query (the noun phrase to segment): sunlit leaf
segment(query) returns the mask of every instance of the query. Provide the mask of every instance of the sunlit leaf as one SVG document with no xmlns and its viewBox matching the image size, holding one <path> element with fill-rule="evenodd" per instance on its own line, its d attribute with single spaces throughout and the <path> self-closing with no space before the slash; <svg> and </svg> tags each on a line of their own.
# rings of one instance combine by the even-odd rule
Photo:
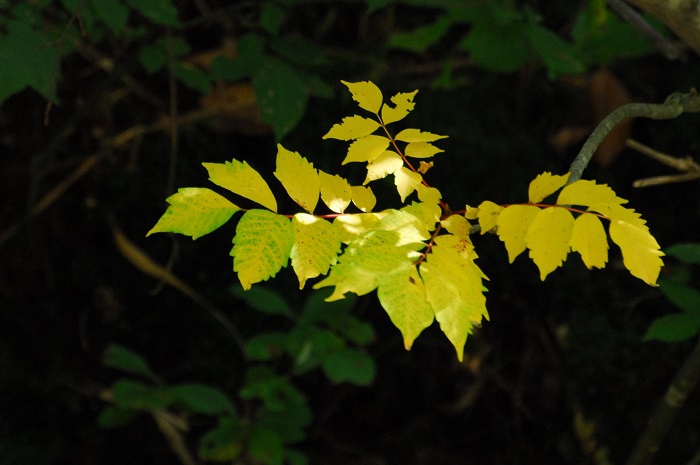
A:
<svg viewBox="0 0 700 465">
<path fill-rule="evenodd" d="M 343 213 L 351 201 L 352 197 L 351 185 L 343 178 L 337 175 L 331 175 L 319 170 L 321 198 L 328 208 L 337 213 Z"/>
<path fill-rule="evenodd" d="M 496 228 L 499 215 L 500 215 L 504 208 L 490 201 L 484 201 L 479 206 L 477 210 L 475 219 L 479 219 L 478 220 L 482 235 Z"/>
<path fill-rule="evenodd" d="M 608 245 L 606 232 L 601 222 L 598 217 L 592 214 L 581 214 L 574 222 L 573 230 L 571 236 L 570 244 L 572 251 L 578 252 L 587 268 L 604 268 L 608 259 Z"/>
<path fill-rule="evenodd" d="M 357 115 L 354 115 L 350 117 L 343 118 L 343 122 L 339 124 L 335 124 L 323 138 L 324 139 L 332 138 L 346 141 L 360 138 L 368 135 L 374 132 L 380 125 L 377 121 Z"/>
<path fill-rule="evenodd" d="M 545 208 L 536 214 L 526 235 L 525 239 L 531 257 L 540 270 L 540 277 L 544 281 L 547 275 L 563 264 L 570 250 L 570 243 L 574 222 L 572 214 L 564 208 Z M 503 213 L 500 218 L 503 219 Z"/>
<path fill-rule="evenodd" d="M 402 202 L 405 201 L 406 197 L 411 194 L 422 181 L 422 176 L 418 173 L 413 172 L 404 167 L 401 167 L 394 173 L 396 186 Z"/>
<path fill-rule="evenodd" d="M 512 205 L 502 210 L 496 220 L 496 223 L 498 227 L 497 232 L 500 240 L 503 241 L 507 250 L 510 263 L 513 263 L 516 257 L 527 248 L 526 237 L 532 223 L 535 217 L 540 211 L 538 207 L 526 205 Z M 484 209 L 480 205 L 480 212 Z"/>
<path fill-rule="evenodd" d="M 352 203 L 363 212 L 369 212 L 373 209 L 376 204 L 377 199 L 376 198 L 370 187 L 360 186 L 351 186 Z"/>
<path fill-rule="evenodd" d="M 299 280 L 300 289 L 304 287 L 306 280 L 327 273 L 330 266 L 336 264 L 337 256 L 341 249 L 341 243 L 337 231 L 329 221 L 306 214 L 300 213 L 291 218 L 294 231 L 294 244 L 290 253 L 292 265 Z"/>
<path fill-rule="evenodd" d="M 429 158 L 439 153 L 444 151 L 428 142 L 412 142 L 407 145 L 405 149 L 405 154 L 407 157 L 418 158 Z"/>
<path fill-rule="evenodd" d="M 343 160 L 342 164 L 346 164 L 352 162 L 371 162 L 374 160 L 387 149 L 390 143 L 389 139 L 383 136 L 372 135 L 368 135 L 354 141 L 349 147 L 346 158 Z"/>
<path fill-rule="evenodd" d="M 392 107 L 386 104 L 382 107 L 382 120 L 384 124 L 389 124 L 400 120 L 406 117 L 410 111 L 412 111 L 415 105 L 413 99 L 418 91 L 418 90 L 408 93 L 399 93 L 391 97 L 391 102 L 395 105 Z"/>
<path fill-rule="evenodd" d="M 365 81 L 353 83 L 344 81 L 340 81 L 347 86 L 358 105 L 362 108 L 373 113 L 377 114 L 382 106 L 383 98 L 381 91 L 375 84 L 369 81 Z"/>
<path fill-rule="evenodd" d="M 655 286 L 663 263 L 660 257 L 664 255 L 654 237 L 649 233 L 647 228 L 622 220 L 613 220 L 610 225 L 610 238 L 621 248 L 623 259 L 623 263 L 632 275 L 642 280 L 650 285 Z"/>
<path fill-rule="evenodd" d="M 395 152 L 388 150 L 386 150 L 378 156 L 367 165 L 367 176 L 364 182 L 365 185 L 374 180 L 382 179 L 388 175 L 394 173 L 404 165 L 403 159 Z"/>
<path fill-rule="evenodd" d="M 232 192 L 262 205 L 273 211 L 277 211 L 277 204 L 274 195 L 265 181 L 246 161 L 240 162 L 234 159 L 230 162 L 220 163 L 203 163 L 209 174 L 209 179 L 215 184 Z"/>
<path fill-rule="evenodd" d="M 568 179 L 570 173 L 561 176 L 559 175 L 553 175 L 548 172 L 544 172 L 536 177 L 529 185 L 528 196 L 530 203 L 540 203 L 542 200 L 556 191 L 564 185 Z"/>
<path fill-rule="evenodd" d="M 278 149 L 275 175 L 281 182 L 292 199 L 299 205 L 310 213 L 312 213 L 318 201 L 320 190 L 320 182 L 318 173 L 313 164 L 309 162 L 298 153 L 287 150 L 280 144 L 278 144 Z"/>
<path fill-rule="evenodd" d="M 597 184 L 593 181 L 587 180 L 579 180 L 567 186 L 561 191 L 556 202 L 559 205 L 581 205 L 588 206 L 601 203 L 616 204 L 622 204 L 627 203 L 627 200 L 618 197 L 612 189 L 604 184 Z"/>
<path fill-rule="evenodd" d="M 439 135 L 428 132 L 424 132 L 418 129 L 404 129 L 395 136 L 395 140 L 402 141 L 410 143 L 417 142 L 433 142 L 440 139 L 447 138 L 448 136 Z"/>
</svg>

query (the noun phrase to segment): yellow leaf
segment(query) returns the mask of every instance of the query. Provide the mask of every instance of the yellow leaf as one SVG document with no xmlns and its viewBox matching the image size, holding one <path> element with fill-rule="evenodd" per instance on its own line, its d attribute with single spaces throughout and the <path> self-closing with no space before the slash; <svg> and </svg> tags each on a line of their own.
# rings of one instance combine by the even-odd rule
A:
<svg viewBox="0 0 700 465">
<path fill-rule="evenodd" d="M 500 240 L 503 241 L 507 250 L 510 263 L 513 263 L 516 257 L 526 249 L 526 236 L 533 220 L 540 211 L 538 207 L 526 205 L 512 205 L 502 210 L 496 220 L 496 223 L 498 227 L 497 232 Z"/>
<path fill-rule="evenodd" d="M 477 220 L 479 217 L 479 211 L 480 211 L 478 207 L 472 207 L 468 205 L 466 205 L 465 209 L 465 213 L 464 215 L 466 219 L 471 220 Z"/>
<path fill-rule="evenodd" d="M 370 230 L 374 228 L 381 218 L 382 214 L 372 213 L 362 213 L 360 214 L 356 214 L 340 215 L 336 217 L 333 223 L 338 232 L 338 236 L 343 243 L 348 243 L 356 239 Z"/>
<path fill-rule="evenodd" d="M 392 322 L 402 333 L 406 350 L 410 350 L 414 341 L 423 330 L 431 325 L 434 319 L 434 313 L 431 306 L 426 299 L 425 286 L 415 267 L 411 267 L 388 275 L 380 280 L 377 293 L 380 303 L 389 316 Z"/>
<path fill-rule="evenodd" d="M 434 166 L 434 162 L 428 162 L 420 161 L 420 163 L 419 167 L 417 171 L 422 174 L 425 174 L 428 170 Z"/>
<path fill-rule="evenodd" d="M 360 138 L 372 133 L 381 126 L 377 121 L 357 115 L 343 118 L 343 122 L 339 124 L 335 124 L 323 138 L 324 139 L 332 138 L 346 141 Z"/>
<path fill-rule="evenodd" d="M 203 163 L 209 174 L 209 178 L 213 183 L 230 191 L 266 207 L 276 213 L 277 207 L 275 197 L 264 179 L 245 161 L 241 162 L 234 159 L 230 162 L 220 163 Z"/>
<path fill-rule="evenodd" d="M 345 209 L 350 204 L 352 197 L 351 186 L 345 179 L 337 175 L 330 175 L 320 170 L 319 169 L 320 189 L 322 199 L 329 209 L 337 213 L 343 213 Z"/>
<path fill-rule="evenodd" d="M 602 203 L 600 204 L 594 204 L 589 207 L 589 211 L 596 211 L 611 220 L 618 220 L 627 222 L 643 230 L 648 231 L 645 220 L 641 218 L 641 215 L 633 210 L 621 206 L 617 204 L 609 203 Z"/>
<path fill-rule="evenodd" d="M 351 190 L 352 200 L 353 204 L 363 212 L 369 212 L 373 209 L 376 204 L 376 198 L 371 189 L 372 188 L 361 186 L 351 186 Z"/>
<path fill-rule="evenodd" d="M 527 246 L 530 250 L 529 255 L 538 267 L 540 271 L 541 280 L 545 280 L 546 276 L 560 266 L 565 261 L 570 249 L 570 243 L 574 221 L 572 214 L 567 209 L 554 207 L 541 210 L 533 219 L 525 239 Z"/>
<path fill-rule="evenodd" d="M 391 209 L 383 212 L 384 213 L 380 220 L 375 227 L 383 230 L 395 232 L 399 235 L 396 241 L 397 246 L 409 245 L 418 250 L 424 247 L 423 241 L 430 239 L 430 234 L 422 221 L 417 217 L 404 210 L 395 210 Z"/>
<path fill-rule="evenodd" d="M 407 115 L 414 107 L 413 99 L 418 90 L 408 93 L 399 93 L 391 97 L 391 102 L 396 106 L 392 108 L 386 104 L 382 109 L 382 120 L 385 125 L 398 121 L 406 117 Z"/>
<path fill-rule="evenodd" d="M 422 181 L 422 176 L 419 174 L 411 171 L 404 167 L 402 167 L 394 173 L 396 186 L 402 202 L 405 201 L 406 197 L 411 194 Z"/>
<path fill-rule="evenodd" d="M 544 172 L 536 177 L 529 185 L 528 195 L 530 203 L 539 203 L 545 198 L 553 193 L 564 185 L 570 176 L 570 172 L 563 176 L 557 175 L 553 175 L 548 172 Z"/>
<path fill-rule="evenodd" d="M 145 236 L 160 232 L 173 232 L 191 236 L 193 240 L 211 232 L 219 227 L 231 218 L 240 208 L 212 190 L 204 188 L 180 188 L 177 193 L 165 199 L 170 205 L 154 227 Z"/>
<path fill-rule="evenodd" d="M 657 286 L 657 281 L 663 262 L 660 257 L 665 255 L 660 250 L 657 242 L 645 226 L 641 227 L 632 223 L 621 220 L 613 220 L 610 225 L 610 238 L 621 248 L 624 265 L 630 272 L 634 276 L 653 286 Z"/>
<path fill-rule="evenodd" d="M 389 139 L 383 136 L 371 135 L 367 135 L 353 142 L 349 147 L 346 158 L 342 162 L 343 165 L 351 162 L 372 162 L 388 148 L 390 142 Z"/>
<path fill-rule="evenodd" d="M 442 226 L 449 232 L 456 236 L 464 239 L 468 239 L 471 226 L 467 219 L 460 215 L 454 214 L 441 221 Z"/>
<path fill-rule="evenodd" d="M 478 258 L 473 245 L 469 237 L 459 237 L 453 234 L 446 234 L 435 237 L 435 244 L 439 245 L 443 247 L 448 247 L 453 249 L 460 254 L 463 258 L 474 260 Z M 485 275 L 482 274 L 482 278 L 487 279 Z"/>
<path fill-rule="evenodd" d="M 373 83 L 369 81 L 365 81 L 353 83 L 341 81 L 345 85 L 346 85 L 352 94 L 353 98 L 358 104 L 362 108 L 373 113 L 378 114 L 383 101 L 383 97 L 379 88 Z"/>
<path fill-rule="evenodd" d="M 292 219 L 292 224 L 294 231 L 294 243 L 290 255 L 293 268 L 299 280 L 301 290 L 307 280 L 327 273 L 330 266 L 336 263 L 338 254 L 341 250 L 341 243 L 337 233 L 337 229 L 328 221 L 303 213 L 298 213 Z"/>
<path fill-rule="evenodd" d="M 578 252 L 587 268 L 604 268 L 608 258 L 608 248 L 607 236 L 604 228 L 598 217 L 592 214 L 582 214 L 575 220 L 571 237 L 570 244 L 572 251 Z"/>
<path fill-rule="evenodd" d="M 402 158 L 396 153 L 387 149 L 378 156 L 367 165 L 367 176 L 363 184 L 367 184 L 372 181 L 384 178 L 389 174 L 392 174 L 402 167 L 404 163 Z"/>
<path fill-rule="evenodd" d="M 234 245 L 230 253 L 234 258 L 234 269 L 237 273 L 243 289 L 249 290 L 252 284 L 266 280 L 276 274 L 288 261 L 294 240 L 294 234 L 290 220 L 282 215 L 259 209 L 253 209 L 244 214 L 238 224 L 233 241 Z"/>
<path fill-rule="evenodd" d="M 408 144 L 405 149 L 405 154 L 407 157 L 418 158 L 428 158 L 433 156 L 438 153 L 445 151 L 438 148 L 428 142 L 414 142 Z"/>
<path fill-rule="evenodd" d="M 412 202 L 411 205 L 406 206 L 400 210 L 404 211 L 420 219 L 424 226 L 430 231 L 435 230 L 437 222 L 438 222 L 441 214 L 441 208 L 435 204 L 423 202 Z"/>
<path fill-rule="evenodd" d="M 497 220 L 504 208 L 490 201 L 484 201 L 478 206 L 477 217 L 481 230 L 482 235 L 494 229 L 497 225 Z"/>
<path fill-rule="evenodd" d="M 313 164 L 309 162 L 298 153 L 287 150 L 279 143 L 276 164 L 276 170 L 274 174 L 280 181 L 291 198 L 299 205 L 307 211 L 312 213 L 318 201 L 320 186 L 320 182 L 317 170 L 313 166 Z"/>
<path fill-rule="evenodd" d="M 560 193 L 556 203 L 560 205 L 581 205 L 588 206 L 596 204 L 604 203 L 617 205 L 627 203 L 627 200 L 618 197 L 612 189 L 604 184 L 600 185 L 591 180 L 579 180 L 565 187 Z"/>
<path fill-rule="evenodd" d="M 433 134 L 429 132 L 423 132 L 418 129 L 404 129 L 395 136 L 395 140 L 407 142 L 411 143 L 414 142 L 432 142 L 441 139 L 449 137 L 447 136 Z"/>
</svg>

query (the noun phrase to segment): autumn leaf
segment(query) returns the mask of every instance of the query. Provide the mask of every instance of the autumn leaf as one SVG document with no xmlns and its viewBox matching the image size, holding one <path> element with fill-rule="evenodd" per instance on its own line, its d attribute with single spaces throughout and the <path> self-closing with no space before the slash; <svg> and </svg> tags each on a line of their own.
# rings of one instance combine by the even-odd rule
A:
<svg viewBox="0 0 700 465">
<path fill-rule="evenodd" d="M 203 163 L 209 174 L 209 179 L 215 184 L 232 192 L 262 205 L 274 212 L 277 210 L 277 205 L 274 195 L 265 181 L 246 161 L 241 162 L 234 159 L 230 162 L 220 163 Z"/>
<path fill-rule="evenodd" d="M 497 225 L 497 220 L 504 208 L 490 201 L 484 201 L 479 205 L 476 218 L 472 219 L 478 219 L 482 235 L 494 229 Z"/>
<path fill-rule="evenodd" d="M 553 207 L 540 210 L 533 219 L 525 237 L 525 241 L 530 253 L 528 253 L 540 270 L 540 278 L 544 281 L 547 275 L 563 264 L 570 250 L 570 243 L 574 222 L 574 218 L 567 209 Z"/>
<path fill-rule="evenodd" d="M 419 142 L 433 142 L 437 140 L 443 139 L 449 137 L 447 136 L 439 135 L 428 132 L 424 132 L 417 129 L 413 129 L 409 128 L 401 131 L 393 138 L 396 140 L 410 143 Z"/>
<path fill-rule="evenodd" d="M 346 141 L 361 138 L 374 132 L 380 125 L 377 121 L 357 115 L 352 115 L 354 116 L 343 118 L 342 123 L 334 125 L 327 134 L 322 137 L 324 139 L 332 138 Z"/>
<path fill-rule="evenodd" d="M 328 208 L 337 213 L 343 213 L 352 200 L 352 193 L 350 184 L 343 178 L 337 175 L 331 175 L 319 170 L 321 198 L 328 207 Z"/>
<path fill-rule="evenodd" d="M 337 262 L 337 256 L 341 249 L 341 242 L 338 236 L 336 228 L 328 221 L 308 214 L 298 213 L 292 219 L 292 225 L 294 233 L 294 242 L 290 254 L 292 266 L 299 280 L 301 290 L 307 280 L 327 273 L 330 266 Z"/>
<path fill-rule="evenodd" d="M 413 99 L 418 91 L 418 90 L 408 93 L 399 93 L 391 97 L 391 101 L 394 105 L 394 108 L 385 104 L 382 109 L 382 120 L 385 125 L 398 121 L 406 117 L 410 111 L 412 111 L 415 105 Z"/>
<path fill-rule="evenodd" d="M 372 162 L 387 149 L 390 143 L 389 139 L 383 136 L 372 135 L 368 135 L 354 141 L 349 147 L 346 158 L 342 162 L 343 165 L 351 162 Z"/>
<path fill-rule="evenodd" d="M 503 241 L 507 250 L 510 263 L 513 263 L 516 257 L 527 248 L 526 238 L 530 227 L 535 217 L 540 211 L 538 207 L 527 205 L 512 205 L 502 210 L 496 220 L 497 232 L 500 240 Z"/>
<path fill-rule="evenodd" d="M 597 216 L 588 213 L 579 215 L 574 222 L 573 230 L 571 236 L 570 244 L 572 251 L 578 252 L 587 268 L 604 268 L 608 259 L 608 245 L 606 232 L 601 222 Z"/>
<path fill-rule="evenodd" d="M 358 105 L 362 108 L 373 113 L 378 114 L 383 101 L 383 97 L 379 88 L 373 83 L 368 81 L 364 81 L 355 83 L 340 81 L 347 86 Z"/>
<path fill-rule="evenodd" d="M 376 204 L 376 198 L 370 187 L 360 186 L 351 186 L 351 190 L 352 202 L 357 208 L 364 212 L 369 212 L 373 209 Z"/>
<path fill-rule="evenodd" d="M 553 175 L 548 172 L 544 172 L 536 177 L 529 185 L 528 196 L 530 203 L 538 203 L 559 189 L 565 184 L 571 173 L 562 176 L 558 175 Z"/>
<path fill-rule="evenodd" d="M 311 163 L 310 163 L 296 152 L 292 152 L 286 149 L 280 144 L 278 144 L 277 164 L 274 174 L 280 181 L 291 198 L 300 206 L 310 213 L 312 213 L 318 201 L 320 189 L 320 181 L 318 173 Z"/>
</svg>

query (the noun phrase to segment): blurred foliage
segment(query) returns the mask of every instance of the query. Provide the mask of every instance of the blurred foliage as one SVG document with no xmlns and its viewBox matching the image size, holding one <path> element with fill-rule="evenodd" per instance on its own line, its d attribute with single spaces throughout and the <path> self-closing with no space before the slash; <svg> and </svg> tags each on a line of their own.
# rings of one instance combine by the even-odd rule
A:
<svg viewBox="0 0 700 465">
<path fill-rule="evenodd" d="M 671 314 L 664 292 L 682 310 L 691 301 L 687 289 L 697 289 L 694 266 L 669 258 L 669 275 L 658 291 L 632 284 L 626 272 L 592 273 L 573 261 L 543 290 L 526 259 L 510 265 L 498 244 L 480 243 L 489 289 L 490 323 L 476 334 L 463 365 L 454 362 L 451 349 L 432 327 L 409 353 L 373 299 L 363 297 L 346 308 L 324 307 L 316 294 L 299 294 L 296 279 L 282 272 L 273 292 L 260 295 L 231 292 L 230 233 L 212 234 L 205 244 L 179 239 L 140 240 L 163 210 L 163 199 L 178 186 L 201 181 L 202 163 L 244 158 L 253 166 L 269 171 L 278 139 L 333 166 L 342 157 L 320 137 L 349 107 L 338 80 L 373 80 L 388 91 L 421 88 L 421 111 L 412 116 L 411 125 L 451 135 L 444 147 L 450 161 L 429 171 L 455 208 L 482 198 L 517 199 L 537 171 L 563 172 L 575 154 L 577 139 L 554 147 L 553 135 L 591 131 L 593 103 L 586 76 L 604 66 L 636 101 L 657 101 L 700 82 L 697 56 L 685 63 L 665 61 L 634 29 L 606 9 L 604 2 L 369 0 L 365 2 L 282 0 L 270 1 L 0 0 L 0 171 L 4 192 L 0 213 L 0 458 L 10 464 L 173 463 L 189 454 L 204 463 L 244 456 L 259 463 L 340 463 L 465 464 L 594 463 L 584 443 L 593 437 L 610 451 L 611 461 L 621 464 L 688 348 L 688 343 L 641 342 L 653 321 Z M 660 172 L 657 164 L 626 151 L 610 164 L 590 166 L 586 176 L 607 183 L 644 213 L 661 245 L 697 242 L 700 201 L 696 184 L 679 184 L 638 191 L 629 188 L 633 180 Z M 245 354 L 219 323 L 185 297 L 140 274 L 114 247 L 112 228 L 116 223 L 151 256 L 217 305 L 243 333 Z M 689 116 L 667 123 L 635 121 L 634 132 L 638 138 L 679 157 L 700 150 L 696 117 Z M 686 463 L 699 433 L 697 401 L 694 397 L 660 453 L 659 463 Z M 586 419 L 586 437 L 573 426 L 581 415 Z M 348 168 L 347 177 L 365 175 Z M 185 418 L 190 431 L 177 429 Z M 683 202 L 683 215 L 671 207 Z"/>
</svg>

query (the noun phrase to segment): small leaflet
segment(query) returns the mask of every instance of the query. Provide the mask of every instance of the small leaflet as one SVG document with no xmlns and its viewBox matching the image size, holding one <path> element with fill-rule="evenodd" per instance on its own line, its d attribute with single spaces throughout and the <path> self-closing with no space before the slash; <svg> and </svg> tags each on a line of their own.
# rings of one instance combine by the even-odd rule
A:
<svg viewBox="0 0 700 465">
<path fill-rule="evenodd" d="M 401 131 L 395 136 L 395 140 L 411 143 L 416 142 L 433 142 L 437 140 L 443 139 L 449 137 L 447 136 L 439 135 L 428 132 L 424 132 L 417 129 L 413 129 L 409 128 Z"/>
<path fill-rule="evenodd" d="M 585 213 L 580 215 L 575 220 L 570 242 L 571 250 L 579 253 L 584 263 L 588 269 L 597 268 L 604 268 L 608 260 L 608 245 L 606 232 L 599 218 L 593 214 Z"/>
<path fill-rule="evenodd" d="M 194 240 L 215 230 L 228 221 L 240 208 L 212 190 L 205 188 L 180 188 L 177 193 L 170 196 L 166 200 L 170 205 L 154 227 L 145 236 L 160 232 L 174 232 L 189 236 Z"/>
<path fill-rule="evenodd" d="M 412 111 L 415 105 L 413 99 L 418 91 L 417 90 L 410 93 L 399 93 L 390 98 L 394 106 L 393 108 L 385 104 L 382 109 L 382 120 L 385 125 L 398 121 L 406 117 L 410 111 Z"/>
<path fill-rule="evenodd" d="M 460 215 L 454 214 L 441 221 L 441 225 L 449 232 L 454 235 L 463 239 L 468 239 L 470 231 L 471 226 L 465 217 Z"/>
<path fill-rule="evenodd" d="M 312 213 L 318 201 L 320 189 L 320 181 L 318 173 L 313 164 L 309 162 L 298 153 L 287 150 L 280 144 L 278 144 L 278 149 L 275 175 L 282 184 L 289 195 L 296 203 L 310 213 Z"/>
<path fill-rule="evenodd" d="M 541 280 L 544 281 L 547 275 L 563 264 L 570 250 L 570 241 L 574 223 L 574 219 L 571 213 L 563 208 L 552 207 L 543 209 L 535 216 L 527 233 L 525 239 L 527 246 L 530 250 L 529 256 L 539 268 Z"/>
<path fill-rule="evenodd" d="M 255 170 L 245 161 L 241 162 L 234 159 L 230 162 L 220 163 L 203 163 L 209 174 L 209 178 L 213 183 L 234 193 L 257 203 L 275 212 L 277 211 L 277 204 L 274 195 L 265 181 L 256 170 Z"/>
<path fill-rule="evenodd" d="M 434 166 L 434 162 L 428 162 L 420 161 L 419 167 L 417 171 L 422 174 L 425 174 L 428 170 Z"/>
<path fill-rule="evenodd" d="M 372 162 L 388 148 L 390 143 L 389 139 L 383 136 L 371 135 L 367 135 L 353 142 L 349 147 L 346 158 L 343 160 L 342 164 L 344 165 L 351 162 Z"/>
<path fill-rule="evenodd" d="M 445 151 L 427 142 L 414 142 L 408 144 L 405 149 L 405 156 L 413 158 L 428 158 L 432 157 L 436 154 Z"/>
<path fill-rule="evenodd" d="M 292 219 L 292 224 L 294 231 L 294 243 L 290 255 L 292 266 L 299 280 L 301 290 L 304 286 L 306 281 L 328 272 L 329 268 L 337 262 L 337 256 L 341 250 L 341 243 L 337 233 L 337 229 L 328 221 L 305 213 L 298 213 Z"/>
<path fill-rule="evenodd" d="M 376 204 L 376 198 L 370 187 L 360 186 L 351 186 L 352 203 L 359 209 L 364 212 L 371 212 Z"/>
<path fill-rule="evenodd" d="M 411 194 L 422 181 L 422 176 L 418 173 L 413 172 L 402 166 L 401 168 L 394 173 L 396 186 L 402 202 Z"/>
<path fill-rule="evenodd" d="M 291 221 L 284 216 L 263 209 L 252 209 L 245 213 L 237 225 L 236 234 L 233 239 L 233 247 L 230 254 L 234 259 L 234 271 L 238 273 L 238 277 L 244 290 L 248 290 L 255 283 L 266 280 L 275 275 L 288 262 L 294 240 L 294 235 Z"/>
<path fill-rule="evenodd" d="M 629 202 L 617 196 L 611 188 L 604 184 L 601 185 L 589 180 L 579 180 L 565 187 L 560 193 L 556 203 L 559 205 L 578 205 L 589 206 L 602 203 L 619 205 Z"/>
<path fill-rule="evenodd" d="M 404 165 L 403 159 L 394 151 L 386 150 L 378 156 L 367 165 L 367 176 L 363 184 L 365 185 L 374 180 L 382 179 L 388 175 L 394 173 Z"/>
<path fill-rule="evenodd" d="M 369 81 L 363 81 L 354 83 L 343 81 L 340 82 L 347 86 L 356 102 L 362 108 L 373 113 L 378 114 L 383 101 L 383 97 L 380 89 L 373 83 Z"/>
<path fill-rule="evenodd" d="M 329 138 L 347 141 L 357 139 L 368 135 L 372 133 L 381 126 L 377 121 L 357 115 L 343 118 L 342 123 L 334 125 L 327 134 L 322 137 L 324 140 Z"/>
<path fill-rule="evenodd" d="M 497 225 L 497 220 L 504 208 L 490 201 L 484 201 L 478 206 L 477 216 L 482 235 L 494 229 Z"/>
<path fill-rule="evenodd" d="M 320 188 L 322 201 L 327 205 L 329 209 L 337 213 L 343 213 L 350 203 L 352 198 L 352 192 L 350 184 L 343 178 L 337 175 L 330 175 L 320 170 L 319 169 Z"/>
<path fill-rule="evenodd" d="M 500 240 L 504 242 L 508 255 L 510 263 L 513 263 L 516 257 L 527 248 L 526 241 L 526 236 L 531 224 L 535 217 L 540 211 L 539 207 L 527 205 L 511 205 L 501 211 L 497 219 L 497 233 Z"/>
<path fill-rule="evenodd" d="M 547 172 L 540 174 L 530 183 L 528 193 L 529 203 L 538 203 L 548 196 L 555 192 L 565 184 L 571 173 L 561 176 L 552 174 Z"/>
</svg>

